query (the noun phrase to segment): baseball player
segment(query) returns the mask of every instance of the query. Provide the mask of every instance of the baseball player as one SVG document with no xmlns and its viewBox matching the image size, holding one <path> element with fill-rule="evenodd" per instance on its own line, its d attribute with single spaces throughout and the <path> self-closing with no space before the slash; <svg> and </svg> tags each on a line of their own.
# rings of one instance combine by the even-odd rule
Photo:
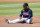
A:
<svg viewBox="0 0 40 27">
<path fill-rule="evenodd" d="M 5 18 L 5 21 L 10 24 L 11 23 L 18 23 L 23 22 L 21 23 L 25 22 L 24 23 L 32 24 L 32 19 L 33 13 L 32 15 L 32 10 L 29 8 L 28 3 L 24 3 L 23 5 L 23 9 L 22 9 L 20 14 L 20 18 L 15 20 L 9 20 Z M 23 19 L 22 17 L 23 15 Z"/>
</svg>

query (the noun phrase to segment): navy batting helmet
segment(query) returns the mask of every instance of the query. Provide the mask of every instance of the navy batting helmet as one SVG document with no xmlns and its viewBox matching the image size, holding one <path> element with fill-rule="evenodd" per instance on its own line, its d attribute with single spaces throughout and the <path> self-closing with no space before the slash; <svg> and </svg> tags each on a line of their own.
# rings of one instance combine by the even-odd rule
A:
<svg viewBox="0 0 40 27">
<path fill-rule="evenodd" d="M 23 6 L 28 6 L 28 3 L 24 3 Z"/>
</svg>

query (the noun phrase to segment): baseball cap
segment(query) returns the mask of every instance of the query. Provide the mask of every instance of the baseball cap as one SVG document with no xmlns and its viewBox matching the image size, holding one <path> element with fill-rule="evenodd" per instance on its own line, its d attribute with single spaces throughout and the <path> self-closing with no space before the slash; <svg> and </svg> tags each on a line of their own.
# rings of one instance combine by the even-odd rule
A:
<svg viewBox="0 0 40 27">
<path fill-rule="evenodd" d="M 28 6 L 28 3 L 24 3 L 23 6 Z"/>
</svg>

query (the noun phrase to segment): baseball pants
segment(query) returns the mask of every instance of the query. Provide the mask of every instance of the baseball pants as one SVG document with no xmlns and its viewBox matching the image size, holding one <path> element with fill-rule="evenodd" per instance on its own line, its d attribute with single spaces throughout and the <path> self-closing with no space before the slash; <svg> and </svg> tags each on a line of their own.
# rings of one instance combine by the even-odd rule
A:
<svg viewBox="0 0 40 27">
<path fill-rule="evenodd" d="M 32 18 L 28 19 L 27 18 L 23 18 L 22 17 L 21 22 L 25 20 L 27 24 L 28 23 L 29 24 L 32 20 Z M 8 20 L 10 24 L 11 23 L 19 23 L 20 21 L 20 19 L 16 19 L 14 20 Z M 26 21 L 26 19 L 27 19 L 27 20 Z"/>
</svg>

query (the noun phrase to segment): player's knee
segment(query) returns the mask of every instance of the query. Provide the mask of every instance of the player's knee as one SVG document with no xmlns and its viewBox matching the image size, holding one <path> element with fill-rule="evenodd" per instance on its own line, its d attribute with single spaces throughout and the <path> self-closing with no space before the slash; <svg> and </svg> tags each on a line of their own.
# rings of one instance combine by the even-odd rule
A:
<svg viewBox="0 0 40 27">
<path fill-rule="evenodd" d="M 30 22 L 27 23 L 30 24 Z"/>
<path fill-rule="evenodd" d="M 26 22 L 29 24 L 30 24 L 30 22 Z"/>
<path fill-rule="evenodd" d="M 29 19 L 28 18 L 27 23 L 30 24 L 31 20 Z"/>
</svg>

